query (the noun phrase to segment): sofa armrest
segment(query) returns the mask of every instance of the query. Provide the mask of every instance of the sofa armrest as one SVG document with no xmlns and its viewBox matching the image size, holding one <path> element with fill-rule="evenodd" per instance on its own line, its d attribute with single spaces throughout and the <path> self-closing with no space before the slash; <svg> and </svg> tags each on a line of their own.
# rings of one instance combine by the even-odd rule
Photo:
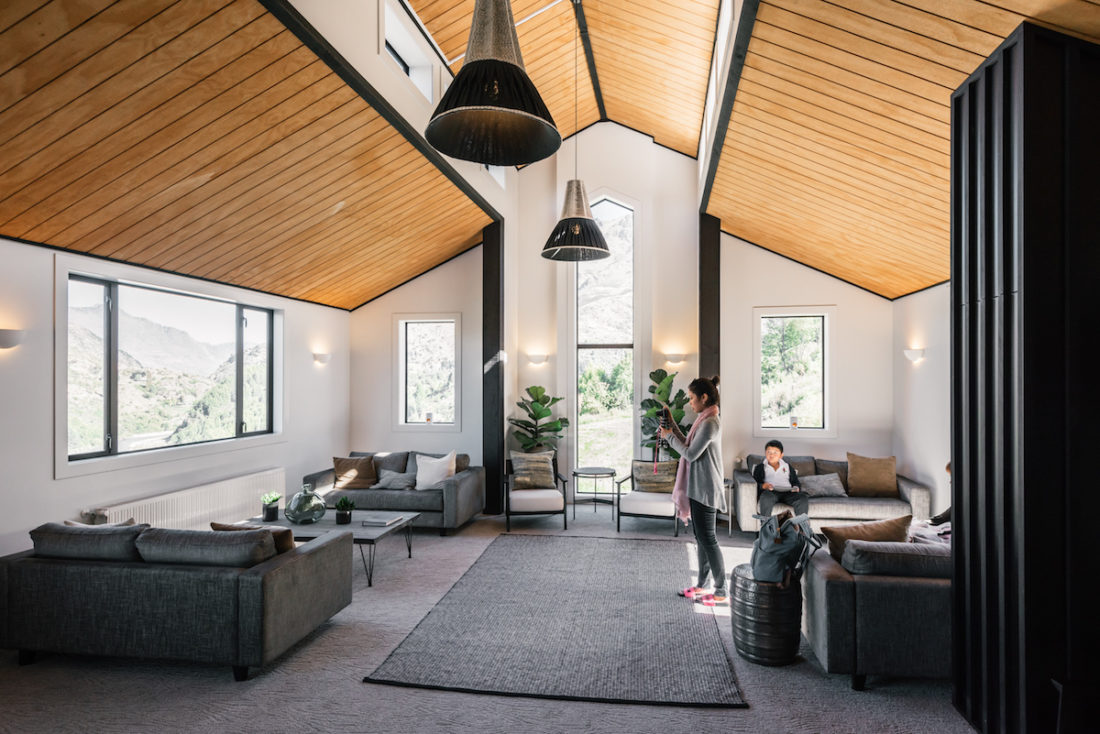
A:
<svg viewBox="0 0 1100 734">
<path fill-rule="evenodd" d="M 897 479 L 899 497 L 910 504 L 911 512 L 914 521 L 924 521 L 929 519 L 930 513 L 931 490 L 927 486 L 898 474 Z"/>
<path fill-rule="evenodd" d="M 485 500 L 485 467 L 472 466 L 444 482 L 443 528 L 459 528 L 476 514 L 483 511 Z"/>
<path fill-rule="evenodd" d="M 735 470 L 732 489 L 734 509 L 739 527 L 742 531 L 757 532 L 760 528 L 760 523 L 752 516 L 757 513 L 758 505 L 758 491 L 756 483 L 751 474 L 744 470 Z"/>
<path fill-rule="evenodd" d="M 853 673 L 856 638 L 855 615 L 855 585 L 853 576 L 838 563 L 825 550 L 813 553 L 803 578 L 804 612 L 802 630 L 820 663 L 828 673 Z"/>
<path fill-rule="evenodd" d="M 302 476 L 302 484 L 309 484 L 313 487 L 314 491 L 320 493 L 328 490 L 332 488 L 335 482 L 335 470 L 330 468 Z"/>
<path fill-rule="evenodd" d="M 352 532 L 345 530 L 334 530 L 242 572 L 239 581 L 238 666 L 259 666 L 271 661 L 350 603 L 352 598 Z"/>
<path fill-rule="evenodd" d="M 925 677 L 951 677 L 951 583 L 950 579 L 877 575 L 855 575 L 856 643 L 854 673 L 861 674 Z"/>
</svg>

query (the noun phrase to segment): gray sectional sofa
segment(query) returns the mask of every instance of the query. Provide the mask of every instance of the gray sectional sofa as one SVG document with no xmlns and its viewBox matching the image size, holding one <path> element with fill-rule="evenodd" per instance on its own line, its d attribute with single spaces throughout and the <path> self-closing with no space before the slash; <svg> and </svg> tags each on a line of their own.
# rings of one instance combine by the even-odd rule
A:
<svg viewBox="0 0 1100 734">
<path fill-rule="evenodd" d="M 51 522 L 32 532 L 36 549 L 0 558 L 0 648 L 18 649 L 20 664 L 31 663 L 39 652 L 193 661 L 232 666 L 236 680 L 245 680 L 250 666 L 262 666 L 272 661 L 352 601 L 352 534 L 337 530 L 277 555 L 270 530 L 227 532 L 151 529 L 147 525 L 68 528 Z M 173 559 L 177 562 L 142 560 L 148 558 Z"/>
<path fill-rule="evenodd" d="M 803 578 L 804 613 L 802 630 L 826 673 L 851 673 L 853 689 L 863 690 L 867 675 L 911 677 L 951 677 L 951 558 L 949 545 L 848 540 L 840 564 L 824 549 L 814 553 Z"/>
<path fill-rule="evenodd" d="M 809 502 L 809 518 L 815 531 L 824 526 L 843 526 L 871 520 L 880 520 L 912 515 L 914 522 L 929 519 L 931 498 L 931 488 L 897 474 L 898 498 L 874 497 L 810 497 Z M 739 527 L 743 531 L 758 532 L 760 524 L 753 516 L 758 510 L 758 492 L 756 483 L 749 471 L 737 469 L 731 482 L 732 504 Z M 784 460 L 793 466 L 799 477 L 817 474 L 838 473 L 847 492 L 847 462 L 820 459 L 810 456 L 783 456 Z M 748 455 L 745 462 L 750 468 L 763 461 L 762 455 Z M 773 514 L 778 514 L 789 507 L 781 502 L 774 505 Z"/>
<path fill-rule="evenodd" d="M 344 490 L 334 490 L 335 472 L 332 468 L 305 475 L 302 480 L 303 484 L 309 484 L 324 497 L 327 507 L 333 507 L 340 497 L 351 498 L 358 510 L 407 511 L 420 513 L 413 526 L 439 528 L 442 535 L 463 525 L 485 508 L 485 472 L 483 467 L 471 466 L 469 456 L 465 454 L 456 454 L 456 474 L 440 483 L 437 488 L 423 489 L 383 489 L 379 488 Z M 420 452 L 355 452 L 349 455 L 355 457 L 373 456 L 378 467 L 415 476 L 417 454 L 439 459 L 443 455 Z"/>
</svg>

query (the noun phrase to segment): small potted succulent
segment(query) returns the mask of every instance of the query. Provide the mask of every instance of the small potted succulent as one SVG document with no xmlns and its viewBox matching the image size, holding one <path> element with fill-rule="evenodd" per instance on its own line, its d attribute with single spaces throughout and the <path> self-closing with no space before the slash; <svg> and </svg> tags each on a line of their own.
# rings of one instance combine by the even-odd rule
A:
<svg viewBox="0 0 1100 734">
<path fill-rule="evenodd" d="M 281 494 L 277 492 L 270 492 L 263 495 L 261 498 L 263 509 L 262 516 L 264 521 L 274 521 L 278 520 L 278 503 L 281 498 Z"/>
<path fill-rule="evenodd" d="M 351 520 L 351 514 L 355 507 L 354 502 L 349 498 L 345 496 L 340 498 L 335 504 L 336 514 L 335 518 L 336 524 L 350 524 Z"/>
</svg>

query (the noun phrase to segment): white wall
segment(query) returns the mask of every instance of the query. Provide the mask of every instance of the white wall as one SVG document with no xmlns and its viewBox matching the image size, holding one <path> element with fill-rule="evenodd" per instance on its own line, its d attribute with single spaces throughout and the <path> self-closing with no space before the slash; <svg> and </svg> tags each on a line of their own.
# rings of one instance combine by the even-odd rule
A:
<svg viewBox="0 0 1100 734">
<path fill-rule="evenodd" d="M 575 366 L 574 265 L 543 259 L 540 253 L 561 212 L 567 180 L 574 178 L 574 146 L 579 141 L 579 177 L 585 184 L 590 201 L 607 196 L 635 209 L 635 355 L 639 355 L 636 367 L 639 390 L 646 391 L 649 371 L 659 366 L 681 372 L 677 385 L 684 388 L 698 368 L 698 331 L 698 217 L 694 160 L 653 143 L 651 138 L 614 123 L 602 123 L 590 127 L 566 141 L 554 157 L 523 168 L 518 175 L 518 223 L 505 225 L 519 230 L 515 271 L 507 271 L 517 282 L 517 288 L 505 287 L 510 294 L 516 291 L 516 355 L 512 362 L 519 391 L 536 384 L 546 387 L 552 394 L 564 396 L 573 423 L 561 448 L 563 468 L 572 466 L 576 411 L 574 385 Z M 664 353 L 688 353 L 689 361 L 672 368 L 662 362 Z M 525 357 L 531 353 L 551 355 L 544 365 L 531 365 Z M 519 413 L 512 400 L 506 404 L 506 417 Z"/>
<path fill-rule="evenodd" d="M 29 547 L 28 530 L 44 522 L 77 517 L 79 510 L 158 494 L 277 466 L 286 468 L 287 492 L 296 489 L 303 474 L 325 466 L 334 454 L 347 450 L 348 404 L 348 312 L 341 311 L 78 256 L 0 239 L 0 328 L 20 328 L 28 331 L 24 343 L 15 349 L 0 351 L 0 461 L 4 473 L 0 488 L 0 555 Z M 216 289 L 243 302 L 284 311 L 286 401 L 282 434 L 274 438 L 233 442 L 234 449 L 187 447 L 147 455 L 157 462 L 135 467 L 105 470 L 69 479 L 54 479 L 54 269 L 57 256 L 87 262 L 89 269 L 110 267 L 124 270 L 136 281 L 152 280 L 186 290 Z M 314 365 L 311 354 L 315 351 L 327 351 L 333 355 L 327 366 Z M 187 459 L 172 458 L 173 452 L 189 454 Z M 110 468 L 111 459 L 99 462 Z"/>
<path fill-rule="evenodd" d="M 786 453 L 844 460 L 848 451 L 871 457 L 889 456 L 893 448 L 893 343 L 893 307 L 890 301 L 723 233 L 721 237 L 721 354 L 723 418 L 723 456 L 727 473 L 731 471 L 735 457 L 744 457 L 749 453 L 762 453 L 767 438 L 753 435 L 753 307 L 823 305 L 836 306 L 832 341 L 833 399 L 836 410 L 837 436 L 828 438 L 808 433 L 782 439 Z"/>
<path fill-rule="evenodd" d="M 352 450 L 375 451 L 417 450 L 439 454 L 453 449 L 470 455 L 472 463 L 480 465 L 482 458 L 482 364 L 481 360 L 482 300 L 482 247 L 477 247 L 353 311 L 350 318 L 351 368 L 351 393 L 350 446 Z M 442 426 L 397 428 L 395 353 L 393 318 L 395 314 L 436 314 L 461 312 L 461 425 L 458 431 Z"/>
<path fill-rule="evenodd" d="M 894 437 L 893 452 L 898 458 L 898 471 L 933 488 L 931 512 L 935 514 L 951 504 L 950 485 L 944 466 L 950 459 L 951 444 L 950 437 L 950 285 L 943 284 L 894 301 L 893 373 L 894 377 Z M 924 348 L 924 359 L 912 364 L 901 352 L 908 348 Z"/>
</svg>

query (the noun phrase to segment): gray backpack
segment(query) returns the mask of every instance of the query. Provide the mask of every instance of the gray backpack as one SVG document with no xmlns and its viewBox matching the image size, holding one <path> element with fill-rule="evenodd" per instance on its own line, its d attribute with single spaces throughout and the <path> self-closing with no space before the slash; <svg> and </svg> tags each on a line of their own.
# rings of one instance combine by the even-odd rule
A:
<svg viewBox="0 0 1100 734">
<path fill-rule="evenodd" d="M 750 562 L 755 580 L 780 584 L 785 589 L 792 579 L 797 582 L 800 578 L 806 561 L 821 545 L 814 537 L 806 514 L 794 516 L 787 512 L 777 516 L 754 515 L 761 523 L 761 528 L 754 542 Z"/>
</svg>

